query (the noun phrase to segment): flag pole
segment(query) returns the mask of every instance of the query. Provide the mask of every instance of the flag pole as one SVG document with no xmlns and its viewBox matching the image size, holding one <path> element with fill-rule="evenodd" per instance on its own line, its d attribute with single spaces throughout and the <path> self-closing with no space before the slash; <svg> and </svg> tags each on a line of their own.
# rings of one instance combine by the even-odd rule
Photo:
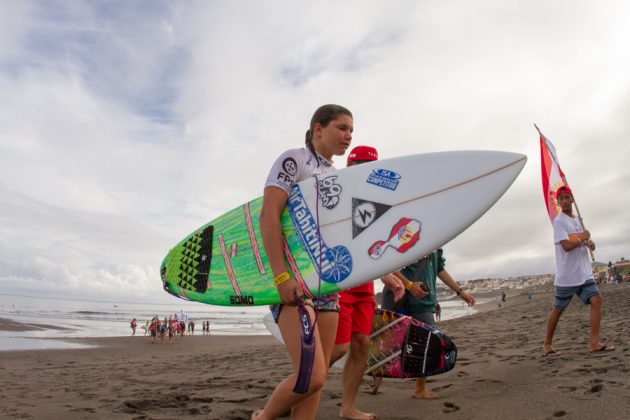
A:
<svg viewBox="0 0 630 420">
<path fill-rule="evenodd" d="M 573 193 L 572 193 L 577 215 L 583 230 L 587 230 L 585 227 L 578 205 Z M 539 133 L 540 137 L 544 140 L 547 147 L 548 147 L 546 135 L 545 137 L 538 126 L 534 122 L 534 126 Z M 570 188 L 570 187 L 563 172 L 560 169 L 560 175 L 565 185 Z M 551 157 L 558 168 L 560 168 L 559 162 L 557 161 L 555 153 L 551 153 L 550 152 Z M 594 263 L 595 259 L 594 254 L 592 249 L 589 246 L 588 249 L 592 260 Z M 553 151 L 555 152 L 555 147 Z"/>
</svg>

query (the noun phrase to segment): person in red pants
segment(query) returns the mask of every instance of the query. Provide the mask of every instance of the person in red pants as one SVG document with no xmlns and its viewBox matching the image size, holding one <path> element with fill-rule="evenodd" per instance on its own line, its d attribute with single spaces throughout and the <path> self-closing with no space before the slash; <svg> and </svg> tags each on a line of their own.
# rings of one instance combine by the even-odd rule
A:
<svg viewBox="0 0 630 420">
<path fill-rule="evenodd" d="M 356 407 L 356 397 L 364 375 L 364 370 L 367 362 L 372 321 L 376 305 L 373 282 L 369 282 L 362 285 L 343 291 L 339 292 L 339 304 L 340 308 L 336 339 L 331 356 L 331 365 L 347 353 L 348 357 L 345 363 L 342 382 L 343 386 L 343 397 L 339 417 L 344 418 L 364 420 L 377 419 L 376 414 L 363 412 Z M 378 156 L 377 150 L 370 146 L 356 146 L 350 153 L 347 160 L 347 166 L 351 166 L 377 160 Z M 393 290 L 399 291 L 401 298 L 404 293 L 402 282 L 390 274 L 382 278 L 383 282 Z"/>
</svg>

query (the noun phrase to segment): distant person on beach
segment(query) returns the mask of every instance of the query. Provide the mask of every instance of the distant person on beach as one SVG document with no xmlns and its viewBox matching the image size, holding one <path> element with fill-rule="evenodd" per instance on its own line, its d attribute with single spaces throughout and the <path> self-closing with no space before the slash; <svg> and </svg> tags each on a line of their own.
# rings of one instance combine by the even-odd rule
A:
<svg viewBox="0 0 630 420">
<path fill-rule="evenodd" d="M 337 293 L 312 300 L 304 298 L 304 291 L 298 282 L 290 273 L 285 264 L 280 216 L 286 206 L 294 184 L 308 178 L 333 172 L 332 156 L 343 156 L 351 143 L 353 128 L 353 116 L 349 110 L 339 105 L 324 105 L 315 110 L 305 137 L 306 147 L 287 150 L 278 157 L 272 167 L 265 184 L 260 220 L 260 228 L 265 251 L 274 276 L 274 282 L 283 304 L 271 306 L 272 314 L 280 329 L 295 372 L 278 384 L 262 410 L 255 411 L 251 417 L 255 419 L 275 419 L 291 409 L 291 418 L 304 419 L 315 418 L 323 386 L 327 375 L 331 351 L 334 343 L 339 310 Z M 308 387 L 305 394 L 292 391 L 297 382 L 301 356 L 301 322 L 297 306 L 299 302 L 304 304 L 312 322 L 315 316 L 314 307 L 319 311 L 315 335 L 315 353 Z M 331 188 L 329 199 L 333 199 L 335 191 Z"/>
<path fill-rule="evenodd" d="M 552 346 L 553 336 L 561 315 L 576 294 L 585 304 L 590 305 L 590 336 L 588 348 L 590 352 L 611 351 L 615 349 L 613 345 L 602 343 L 600 339 L 600 330 L 602 299 L 598 288 L 594 280 L 589 255 L 588 248 L 595 249 L 595 245 L 590 238 L 590 232 L 584 229 L 580 220 L 573 215 L 573 197 L 572 192 L 567 186 L 562 186 L 557 191 L 556 196 L 558 204 L 562 210 L 553 223 L 556 264 L 556 273 L 554 281 L 555 291 L 555 303 L 548 320 L 546 334 L 543 346 L 544 356 L 556 355 L 560 354 Z"/>
<path fill-rule="evenodd" d="M 497 296 L 497 303 L 499 308 L 500 308 L 506 304 L 506 300 L 507 300 L 505 291 L 502 290 Z"/>
<path fill-rule="evenodd" d="M 151 333 L 152 343 L 155 343 L 156 338 L 159 333 L 160 326 L 159 322 L 159 318 L 157 316 L 153 318 L 149 328 Z"/>
<path fill-rule="evenodd" d="M 130 324 L 131 330 L 132 328 L 132 336 L 135 336 L 136 332 L 137 322 L 135 318 L 133 318 Z"/>
<path fill-rule="evenodd" d="M 336 337 L 330 360 L 330 366 L 347 353 L 349 354 L 344 366 L 342 382 L 343 388 L 343 393 L 339 417 L 343 418 L 360 419 L 368 420 L 377 418 L 376 414 L 364 412 L 355 407 L 359 387 L 363 379 L 365 367 L 367 362 L 372 321 L 376 305 L 373 282 L 369 282 L 362 285 L 343 291 L 339 292 L 339 318 Z M 352 149 L 347 158 L 347 166 L 349 167 L 378 160 L 378 151 L 370 146 L 361 145 Z M 394 288 L 399 281 L 390 275 L 382 278 L 382 281 Z"/>
<path fill-rule="evenodd" d="M 442 247 L 431 254 L 404 268 L 400 271 L 406 280 L 405 289 L 408 290 L 412 287 L 411 283 L 417 283 L 422 286 L 423 295 L 419 298 L 410 293 L 406 294 L 406 302 L 404 307 L 394 302 L 393 293 L 387 286 L 383 288 L 383 309 L 398 310 L 426 324 L 435 326 L 434 313 L 437 301 L 436 284 L 437 277 L 460 297 L 465 302 L 470 306 L 476 304 L 476 299 L 472 294 L 466 293 L 445 269 L 445 263 Z M 426 377 L 418 377 L 412 397 L 422 399 L 429 399 L 440 398 L 440 394 L 434 392 L 426 388 Z M 373 393 L 376 393 L 383 378 L 375 378 L 373 389 Z"/>
<path fill-rule="evenodd" d="M 160 327 L 160 343 L 163 343 L 164 338 L 166 333 L 168 329 L 168 319 L 165 317 Z"/>
<path fill-rule="evenodd" d="M 174 343 L 175 327 L 176 329 L 175 324 L 176 322 L 172 319 L 170 319 L 168 323 L 168 333 L 169 341 L 172 345 L 173 341 Z"/>
<path fill-rule="evenodd" d="M 435 308 L 435 318 L 436 322 L 440 322 L 441 320 L 441 307 L 439 303 L 439 302 L 436 301 Z"/>
</svg>

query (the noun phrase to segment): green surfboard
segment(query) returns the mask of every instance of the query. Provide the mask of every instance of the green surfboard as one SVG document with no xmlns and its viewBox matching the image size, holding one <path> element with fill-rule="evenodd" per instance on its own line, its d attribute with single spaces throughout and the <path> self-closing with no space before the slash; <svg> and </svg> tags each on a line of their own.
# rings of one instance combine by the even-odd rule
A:
<svg viewBox="0 0 630 420">
<path fill-rule="evenodd" d="M 164 289 L 175 296 L 208 304 L 227 306 L 265 305 L 280 302 L 273 280 L 273 275 L 264 250 L 260 232 L 259 219 L 262 202 L 262 196 L 228 212 L 191 233 L 168 252 L 161 265 L 161 273 Z M 286 264 L 302 284 L 303 278 L 315 273 L 314 265 L 308 254 L 301 246 L 289 213 L 286 208 L 281 217 L 282 226 L 285 239 L 285 254 Z M 339 290 L 335 284 L 321 282 L 321 295 L 330 294 Z"/>
</svg>

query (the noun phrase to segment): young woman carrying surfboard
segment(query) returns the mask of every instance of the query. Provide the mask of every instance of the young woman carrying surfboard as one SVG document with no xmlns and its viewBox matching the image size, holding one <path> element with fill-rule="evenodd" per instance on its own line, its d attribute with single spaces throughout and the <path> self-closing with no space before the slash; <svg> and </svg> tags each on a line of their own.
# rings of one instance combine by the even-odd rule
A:
<svg viewBox="0 0 630 420">
<path fill-rule="evenodd" d="M 312 323 L 315 317 L 313 309 L 316 305 L 319 311 L 316 330 L 314 334 L 315 346 L 314 360 L 308 387 L 304 394 L 294 392 L 300 367 L 302 329 L 297 304 L 304 296 L 304 290 L 289 272 L 284 259 L 283 236 L 280 217 L 285 207 L 294 184 L 312 176 L 332 172 L 332 157 L 344 155 L 352 140 L 353 116 L 349 110 L 339 105 L 323 105 L 315 111 L 306 134 L 306 148 L 288 150 L 279 156 L 273 165 L 265 185 L 260 221 L 261 233 L 266 254 L 274 275 L 274 281 L 283 304 L 270 306 L 280 329 L 295 372 L 278 384 L 263 409 L 253 413 L 252 419 L 273 419 L 290 410 L 293 418 L 308 419 L 315 418 L 322 390 L 327 374 L 331 351 L 334 343 L 338 313 L 337 294 L 330 295 L 312 301 L 307 298 L 304 302 Z"/>
</svg>

